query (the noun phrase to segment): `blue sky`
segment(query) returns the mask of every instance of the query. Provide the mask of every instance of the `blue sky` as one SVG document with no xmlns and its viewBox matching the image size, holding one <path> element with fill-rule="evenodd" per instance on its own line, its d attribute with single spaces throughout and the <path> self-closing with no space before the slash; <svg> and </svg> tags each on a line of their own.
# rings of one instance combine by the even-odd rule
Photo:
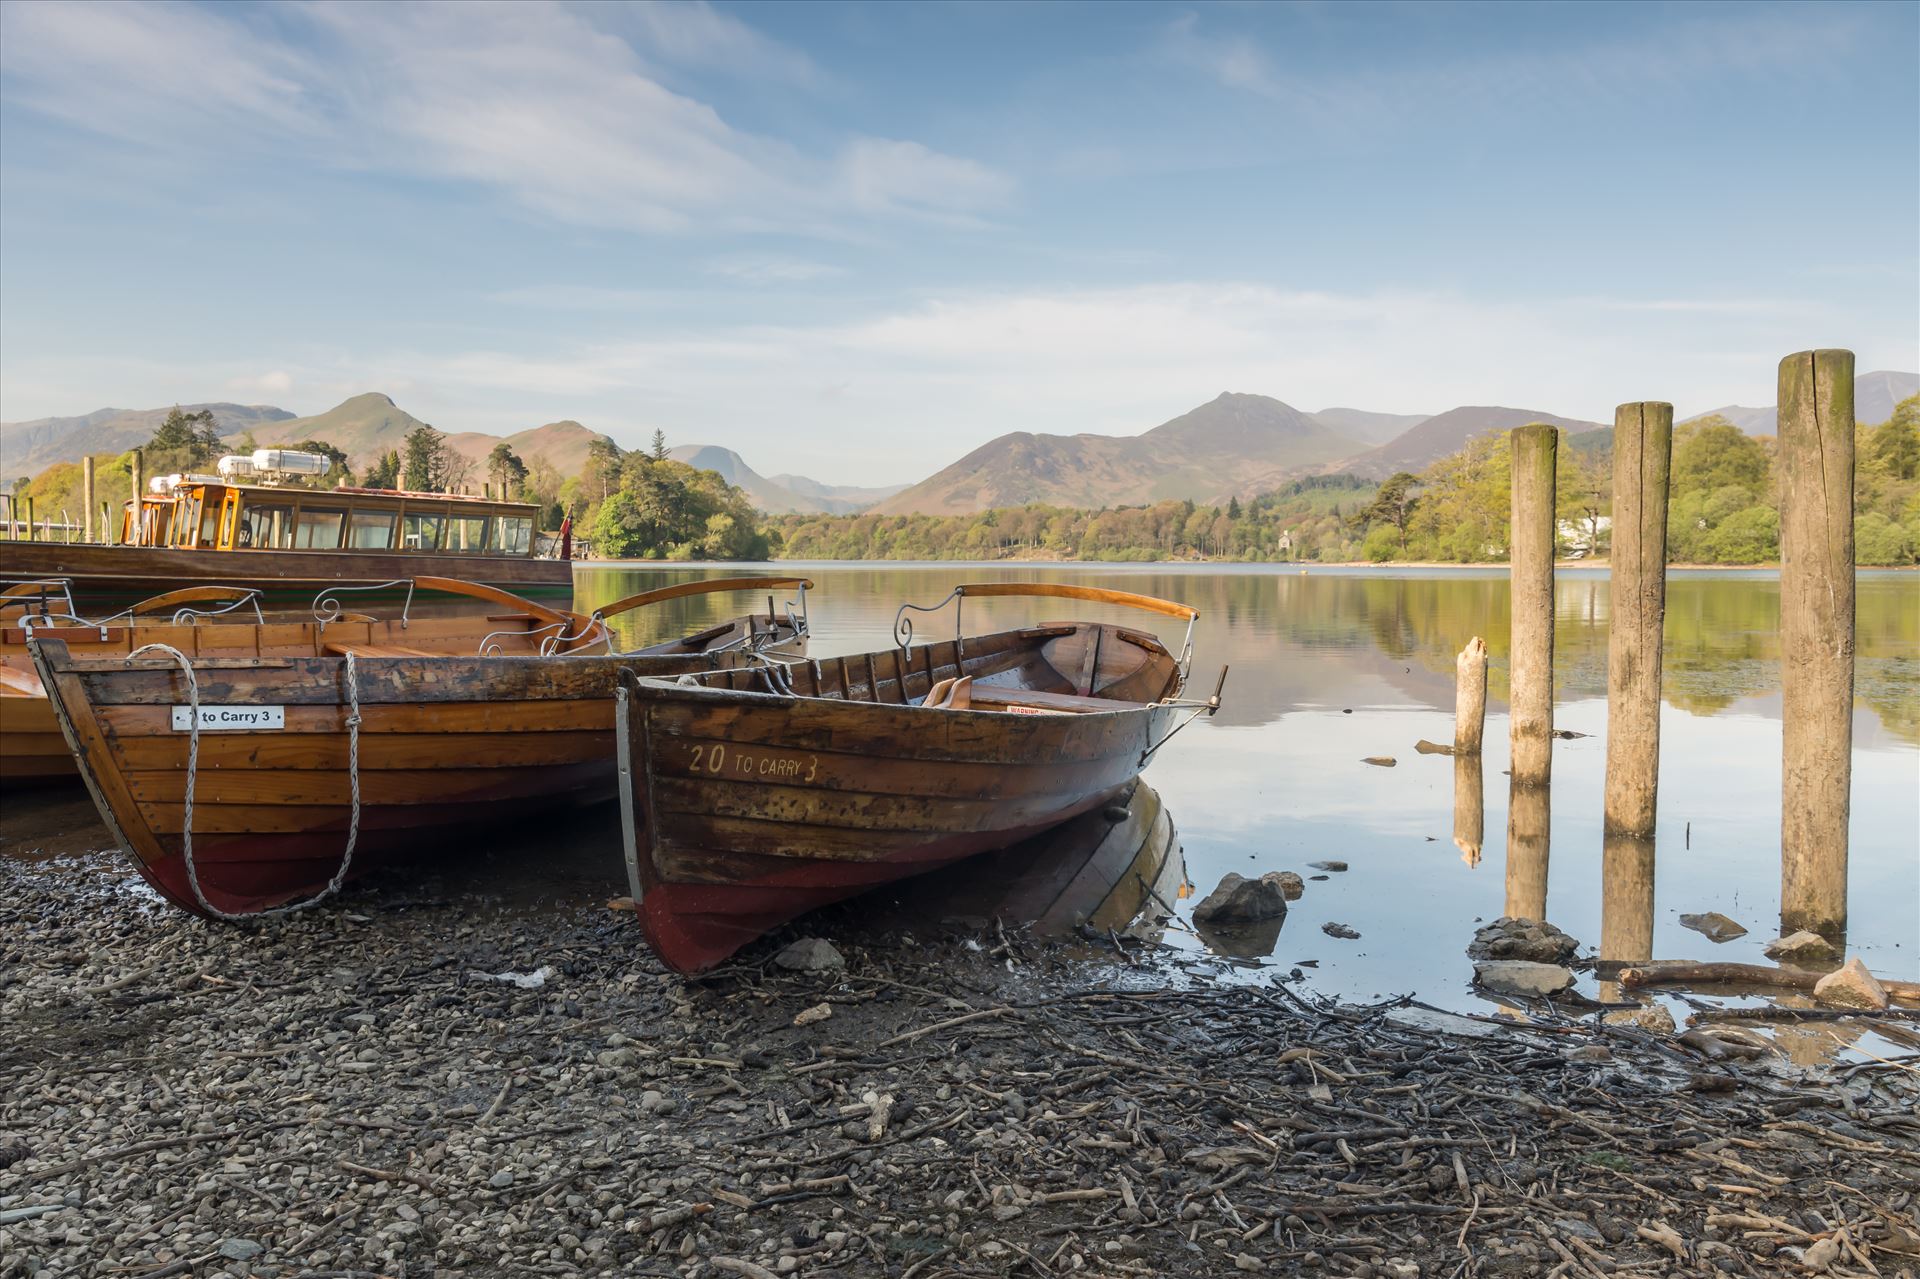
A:
<svg viewBox="0 0 1920 1279">
<path fill-rule="evenodd" d="M 1226 390 L 1267 393 L 1308 411 L 1337 404 L 1404 413 L 1494 402 L 1604 420 L 1623 399 L 1670 398 L 1682 412 L 1771 401 L 1777 358 L 1808 346 L 1850 346 L 1864 370 L 1920 366 L 1920 5 L 807 5 L 501 6 L 44 4 L 0 5 L 0 418 L 217 399 L 272 403 L 306 414 L 374 388 L 443 429 L 507 432 L 570 416 L 633 445 L 652 435 L 733 446 L 758 469 L 851 482 L 910 481 L 1005 430 L 1138 432 Z"/>
</svg>

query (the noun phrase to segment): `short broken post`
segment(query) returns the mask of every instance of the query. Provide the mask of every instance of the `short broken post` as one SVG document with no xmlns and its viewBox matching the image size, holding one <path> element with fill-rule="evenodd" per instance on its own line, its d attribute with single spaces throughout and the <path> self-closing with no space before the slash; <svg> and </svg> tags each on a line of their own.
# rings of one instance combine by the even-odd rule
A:
<svg viewBox="0 0 1920 1279">
<path fill-rule="evenodd" d="M 1847 350 L 1817 350 L 1789 355 L 1778 368 L 1781 582 L 1781 650 L 1783 753 L 1781 852 L 1783 933 L 1807 928 L 1833 940 L 1844 934 L 1846 923 L 1855 637 L 1854 494 L 1855 463 L 1854 356 Z"/>
<path fill-rule="evenodd" d="M 1453 743 L 1455 755 L 1480 755 L 1483 740 L 1487 681 L 1487 648 L 1483 638 L 1476 636 L 1459 652 L 1456 661 L 1456 719 Z"/>
<path fill-rule="evenodd" d="M 82 458 L 82 492 L 81 501 L 83 516 L 82 541 L 90 543 L 94 540 L 93 510 L 94 504 L 95 466 L 94 459 L 90 454 Z"/>
<path fill-rule="evenodd" d="M 1553 682 L 1555 490 L 1558 432 L 1552 425 L 1535 423 L 1511 431 L 1510 620 L 1510 727 L 1512 780 L 1517 786 L 1546 786 L 1551 780 L 1553 733 Z"/>
<path fill-rule="evenodd" d="M 1608 652 L 1608 706 L 1603 834 L 1650 839 L 1654 836 L 1657 799 L 1668 504 L 1673 408 L 1662 401 L 1619 405 L 1614 428 L 1612 552 Z"/>
</svg>

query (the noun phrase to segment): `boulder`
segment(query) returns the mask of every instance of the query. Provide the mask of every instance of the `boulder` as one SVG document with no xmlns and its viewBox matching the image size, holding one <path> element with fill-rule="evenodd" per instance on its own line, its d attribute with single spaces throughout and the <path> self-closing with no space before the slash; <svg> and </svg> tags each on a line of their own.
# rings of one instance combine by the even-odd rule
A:
<svg viewBox="0 0 1920 1279">
<path fill-rule="evenodd" d="M 1839 969 L 1822 977 L 1814 987 L 1814 997 L 1819 1003 L 1832 1007 L 1884 1010 L 1890 1003 L 1886 991 L 1857 956 L 1850 959 Z"/>
<path fill-rule="evenodd" d="M 1519 960 L 1487 960 L 1475 963 L 1475 982 L 1489 992 L 1528 998 L 1539 998 L 1553 995 L 1571 988 L 1575 980 L 1573 973 L 1563 966 Z"/>
<path fill-rule="evenodd" d="M 1551 965 L 1563 965 L 1573 958 L 1579 947 L 1578 941 L 1551 924 L 1523 918 L 1502 917 L 1478 929 L 1467 949 L 1467 957 L 1478 960 L 1512 960 Z"/>
<path fill-rule="evenodd" d="M 774 963 L 784 969 L 806 972 L 839 971 L 846 967 L 846 960 L 833 945 L 819 937 L 805 937 L 790 944 L 775 956 Z"/>
<path fill-rule="evenodd" d="M 1764 947 L 1764 952 L 1769 958 L 1785 962 L 1799 962 L 1828 960 L 1834 957 L 1834 949 L 1831 943 L 1817 933 L 1807 930 L 1801 930 L 1775 939 Z"/>
<path fill-rule="evenodd" d="M 1289 871 L 1273 872 L 1263 878 L 1273 878 L 1281 888 L 1284 898 L 1288 901 L 1298 900 L 1304 894 L 1304 881 L 1297 873 Z"/>
<path fill-rule="evenodd" d="M 1717 912 L 1709 912 L 1702 914 L 1683 914 L 1678 919 L 1682 926 L 1700 933 L 1715 943 L 1724 943 L 1746 935 L 1747 929 L 1732 919 Z"/>
<path fill-rule="evenodd" d="M 1228 873 L 1213 891 L 1195 907 L 1193 918 L 1196 924 L 1239 924 L 1285 917 L 1286 912 L 1286 895 L 1277 873 L 1270 873 L 1257 879 L 1249 880 L 1235 873 Z"/>
</svg>

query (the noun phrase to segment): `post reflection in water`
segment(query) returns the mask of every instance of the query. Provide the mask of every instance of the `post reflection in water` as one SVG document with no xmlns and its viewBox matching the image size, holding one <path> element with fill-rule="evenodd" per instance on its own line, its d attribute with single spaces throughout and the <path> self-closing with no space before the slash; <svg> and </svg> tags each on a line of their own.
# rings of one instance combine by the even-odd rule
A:
<svg viewBox="0 0 1920 1279">
<path fill-rule="evenodd" d="M 1505 914 L 1509 917 L 1545 922 L 1546 918 L 1550 832 L 1550 789 L 1546 786 L 1524 785 L 1516 781 L 1510 788 L 1506 870 L 1506 891 Z"/>
<path fill-rule="evenodd" d="M 1653 840 L 1623 835 L 1608 835 L 1603 841 L 1600 959 L 1607 961 L 1639 964 L 1653 959 L 1655 885 L 1655 848 Z M 1627 996 L 1617 983 L 1601 982 L 1600 998 L 1614 1002 Z"/>
<path fill-rule="evenodd" d="M 1454 787 L 1453 840 L 1467 866 L 1477 869 L 1482 857 L 1485 815 L 1483 762 L 1481 755 L 1476 752 L 1454 756 Z"/>
</svg>

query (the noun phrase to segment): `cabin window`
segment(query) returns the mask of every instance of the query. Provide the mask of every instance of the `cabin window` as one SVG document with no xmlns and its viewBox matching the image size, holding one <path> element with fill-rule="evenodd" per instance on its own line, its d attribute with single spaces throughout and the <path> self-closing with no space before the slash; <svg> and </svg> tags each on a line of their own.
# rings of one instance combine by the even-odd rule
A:
<svg viewBox="0 0 1920 1279">
<path fill-rule="evenodd" d="M 528 517 L 503 517 L 498 518 L 497 549 L 504 554 L 524 555 L 530 552 L 532 532 L 532 519 Z"/>
<path fill-rule="evenodd" d="M 488 519 L 482 516 L 458 516 L 448 519 L 445 543 L 446 549 L 457 552 L 476 553 L 485 550 Z"/>
<path fill-rule="evenodd" d="M 208 501 L 203 497 L 196 494 L 195 505 L 200 515 L 198 545 L 213 546 L 217 544 L 217 539 L 220 510 L 217 502 Z"/>
<path fill-rule="evenodd" d="M 243 508 L 239 546 L 256 549 L 277 549 L 291 545 L 293 530 L 293 509 L 291 505 L 249 503 Z"/>
<path fill-rule="evenodd" d="M 419 550 L 434 550 L 439 548 L 444 517 L 438 515 L 409 513 L 402 516 L 401 549 L 412 551 Z"/>
<path fill-rule="evenodd" d="M 299 511 L 295 529 L 294 546 L 300 549 L 336 549 L 340 545 L 342 525 L 345 513 L 343 509 L 303 508 Z"/>
<path fill-rule="evenodd" d="M 357 549 L 387 550 L 391 548 L 394 520 L 392 512 L 355 510 L 350 514 L 348 546 Z"/>
</svg>

